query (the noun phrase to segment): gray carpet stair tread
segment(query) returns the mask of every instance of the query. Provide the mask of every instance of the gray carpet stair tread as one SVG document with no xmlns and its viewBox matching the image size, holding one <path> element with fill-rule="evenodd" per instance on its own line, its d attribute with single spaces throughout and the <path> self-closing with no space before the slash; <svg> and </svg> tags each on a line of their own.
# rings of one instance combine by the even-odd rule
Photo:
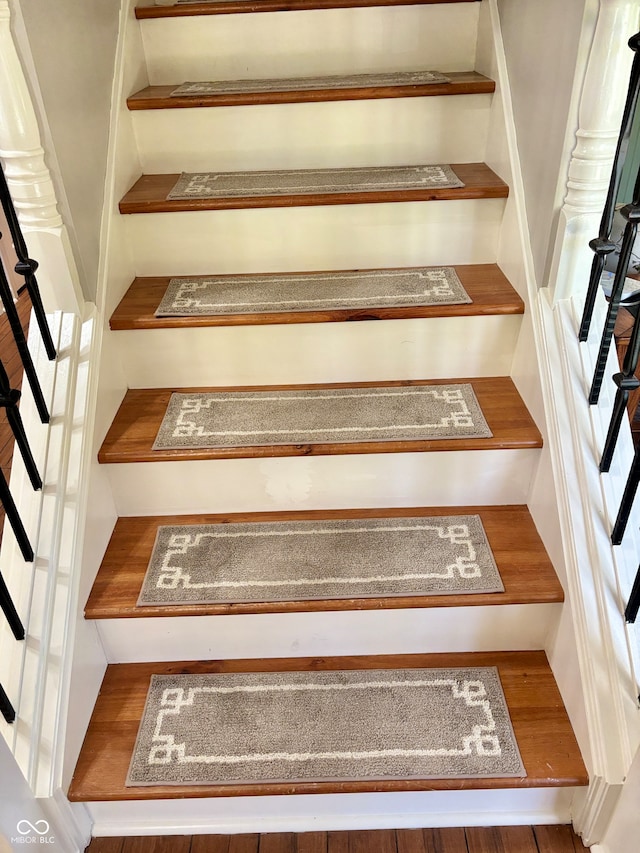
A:
<svg viewBox="0 0 640 853">
<path fill-rule="evenodd" d="M 126 786 L 243 784 L 410 779 L 526 778 L 526 772 L 518 747 L 497 667 L 474 667 L 359 670 L 346 668 L 330 672 L 221 673 L 153 675 L 127 778 Z"/>
</svg>

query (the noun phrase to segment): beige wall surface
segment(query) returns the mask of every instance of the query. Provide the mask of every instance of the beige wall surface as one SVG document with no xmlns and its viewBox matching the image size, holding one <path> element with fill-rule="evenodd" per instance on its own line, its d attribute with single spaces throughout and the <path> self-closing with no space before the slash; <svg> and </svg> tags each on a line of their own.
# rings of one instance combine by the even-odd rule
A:
<svg viewBox="0 0 640 853">
<path fill-rule="evenodd" d="M 548 265 L 551 235 L 555 232 L 558 212 L 565 192 L 567 156 L 573 146 L 569 133 L 573 134 L 577 128 L 577 115 L 571 113 L 573 86 L 586 0 L 498 0 L 499 10 L 511 89 L 520 158 L 525 188 L 526 203 L 537 282 L 540 287 L 546 284 L 544 277 Z"/>
<path fill-rule="evenodd" d="M 43 133 L 43 142 L 58 197 L 61 213 L 70 233 L 85 299 L 95 301 L 98 268 L 100 224 L 104 193 L 111 98 L 120 5 L 120 0 L 14 0 L 14 6 L 20 6 L 50 134 Z"/>
</svg>

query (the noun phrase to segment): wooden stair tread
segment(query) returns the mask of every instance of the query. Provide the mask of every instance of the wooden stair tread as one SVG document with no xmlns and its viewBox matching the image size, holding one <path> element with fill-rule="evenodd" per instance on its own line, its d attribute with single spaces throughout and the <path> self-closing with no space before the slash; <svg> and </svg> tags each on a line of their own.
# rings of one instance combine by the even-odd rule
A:
<svg viewBox="0 0 640 853">
<path fill-rule="evenodd" d="M 118 519 L 85 609 L 85 617 L 91 619 L 172 616 L 216 615 L 400 608 L 562 602 L 563 591 L 526 506 L 446 507 L 304 511 L 288 512 L 236 513 L 208 515 L 128 517 Z M 348 599 L 205 605 L 199 604 L 137 607 L 137 601 L 159 525 L 183 525 L 353 518 L 366 519 L 382 517 L 461 515 L 479 514 L 505 587 L 504 593 L 487 593 Z"/>
<path fill-rule="evenodd" d="M 415 655 L 394 655 L 359 657 L 309 658 L 125 664 L 109 665 L 93 713 L 68 794 L 71 801 L 98 801 L 311 793 L 348 793 L 382 791 L 530 788 L 587 785 L 588 777 L 570 724 L 544 652 L 458 653 Z M 435 667 L 459 667 L 464 666 L 497 666 L 518 744 L 527 774 L 525 778 L 440 779 L 263 784 L 125 787 L 125 779 L 152 674 L 272 671 L 315 671 L 326 670 Z"/>
<path fill-rule="evenodd" d="M 171 97 L 171 93 L 178 85 L 161 85 L 149 86 L 130 96 L 127 100 L 129 110 L 149 110 L 287 103 L 365 99 L 420 97 L 494 93 L 495 82 L 477 72 L 445 72 L 452 82 L 417 85 L 409 84 L 386 86 L 361 86 L 348 88 L 332 88 L 328 77 L 326 88 L 310 90 L 290 88 L 267 92 L 253 92 Z"/>
<path fill-rule="evenodd" d="M 218 459 L 403 452 L 482 450 L 537 448 L 542 446 L 541 435 L 509 377 L 473 378 L 474 379 L 414 380 L 372 383 L 338 383 L 309 385 L 227 387 L 221 388 L 187 388 L 173 389 L 180 392 L 287 390 L 342 388 L 391 387 L 433 385 L 469 382 L 473 388 L 493 436 L 489 438 L 437 439 L 425 441 L 396 441 L 331 444 L 307 444 L 230 448 L 153 450 L 152 446 L 172 393 L 172 389 L 132 389 L 128 390 L 99 451 L 98 458 L 101 463 L 116 463 Z"/>
<path fill-rule="evenodd" d="M 136 19 L 183 17 L 205 15 L 289 11 L 298 11 L 314 9 L 349 8 L 406 5 L 426 5 L 446 3 L 477 2 L 477 0 L 222 0 L 218 3 L 193 3 L 168 6 L 140 5 L 135 8 Z"/>
<path fill-rule="evenodd" d="M 453 267 L 473 302 L 464 304 L 382 308 L 378 307 L 309 311 L 178 317 L 156 317 L 154 313 L 168 286 L 171 277 L 137 277 L 110 318 L 110 329 L 117 330 L 201 327 L 233 325 L 255 325 L 285 323 L 302 323 L 371 320 L 523 314 L 523 302 L 497 265 L 482 264 Z"/>
<path fill-rule="evenodd" d="M 220 198 L 193 198 L 168 200 L 167 196 L 180 176 L 179 174 L 158 174 L 142 175 L 124 196 L 119 205 L 120 212 L 124 214 L 276 207 L 284 207 L 416 201 L 504 198 L 508 196 L 508 186 L 485 163 L 450 164 L 465 186 L 452 188 L 427 188 L 421 187 L 397 190 L 283 195 L 279 196 L 256 196 Z"/>
</svg>

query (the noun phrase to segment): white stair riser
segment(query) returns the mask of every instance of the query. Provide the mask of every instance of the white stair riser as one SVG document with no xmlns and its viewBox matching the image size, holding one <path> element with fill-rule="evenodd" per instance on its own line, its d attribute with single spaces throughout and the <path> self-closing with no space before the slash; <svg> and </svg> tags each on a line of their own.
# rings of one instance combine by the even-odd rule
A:
<svg viewBox="0 0 640 853">
<path fill-rule="evenodd" d="M 94 821 L 93 835 L 163 835 L 167 834 L 296 832 L 364 829 L 554 824 L 571 822 L 571 803 L 579 788 L 551 788 L 492 789 L 389 793 L 296 795 L 263 797 L 237 797 L 88 803 L 88 809 Z"/>
<path fill-rule="evenodd" d="M 486 651 L 537 650 L 545 647 L 549 630 L 555 625 L 561 604 L 528 604 L 522 605 L 447 607 L 440 608 L 319 612 L 97 620 L 98 631 L 109 663 L 130 663 L 151 661 L 275 658 Z"/>
<path fill-rule="evenodd" d="M 134 111 L 134 125 L 143 168 L 146 173 L 190 171 L 230 171 L 248 169 L 314 168 L 402 165 L 417 163 L 452 163 L 479 162 L 484 161 L 491 95 L 456 96 L 252 106 Z"/>
<path fill-rule="evenodd" d="M 508 375 L 521 322 L 521 315 L 503 316 L 418 319 L 332 323 L 121 331 L 115 333 L 129 388 L 312 383 L 488 376 Z"/>
<path fill-rule="evenodd" d="M 144 214 L 125 217 L 137 275 L 188 275 L 218 273 L 309 271 L 405 266 L 495 263 L 504 199 L 341 205 L 310 207 Z"/>
<path fill-rule="evenodd" d="M 478 3 L 306 11 L 280 14 L 252 14 L 190 17 L 142 21 L 141 28 L 151 84 L 169 84 L 190 81 L 306 76 L 377 71 L 434 69 L 444 71 L 473 70 L 475 62 Z"/>
<path fill-rule="evenodd" d="M 532 474 L 537 466 L 539 451 L 535 449 L 369 454 L 330 456 L 110 464 L 107 468 L 119 516 L 162 514 L 178 514 L 333 508 L 442 506 L 526 503 Z"/>
</svg>

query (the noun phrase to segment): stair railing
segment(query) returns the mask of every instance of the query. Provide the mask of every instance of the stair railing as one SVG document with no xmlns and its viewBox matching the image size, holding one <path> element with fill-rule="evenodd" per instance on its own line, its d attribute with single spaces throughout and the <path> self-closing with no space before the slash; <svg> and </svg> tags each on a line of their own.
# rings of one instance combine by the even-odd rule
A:
<svg viewBox="0 0 640 853">
<path fill-rule="evenodd" d="M 0 297 L 23 368 L 31 389 L 37 411 L 42 423 L 48 423 L 50 418 L 48 410 L 15 303 L 10 281 L 11 269 L 6 266 L 8 257 L 13 254 L 17 262 L 13 271 L 24 278 L 24 287 L 28 293 L 47 356 L 50 360 L 56 359 L 56 352 L 42 302 L 36 277 L 38 263 L 29 257 L 27 247 L 3 170 L 0 163 L 0 201 L 8 233 L 0 233 L 0 240 L 10 241 L 13 246 L 0 254 Z M 43 483 L 31 449 L 18 406 L 21 395 L 20 389 L 12 388 L 5 366 L 0 359 L 0 409 L 5 409 L 7 422 L 24 463 L 27 474 L 34 490 L 41 490 Z M 25 562 L 34 561 L 34 553 L 5 475 L 0 469 L 0 500 Z M 0 573 L 0 607 L 16 640 L 25 640 L 25 630 L 4 579 Z M 0 683 L 0 712 L 8 724 L 15 721 L 16 713 L 4 689 Z"/>
<path fill-rule="evenodd" d="M 617 388 L 611 417 L 599 467 L 602 473 L 609 472 L 631 392 L 640 388 L 640 380 L 636 376 L 640 359 L 640 291 L 625 299 L 622 295 L 640 223 L 640 168 L 635 183 L 632 202 L 619 210 L 626 222 L 593 377 L 589 395 L 589 405 L 597 404 L 602 387 L 608 355 L 620 306 L 628 308 L 634 315 L 633 326 L 621 370 L 612 377 Z M 579 332 L 579 341 L 585 341 L 588 335 L 596 299 L 607 258 L 618 246 L 611 239 L 617 200 L 631 132 L 640 97 L 640 32 L 629 39 L 629 47 L 635 52 L 625 107 L 609 186 L 598 237 L 590 242 L 594 257 L 585 305 Z M 640 481 L 640 445 L 636 449 L 610 539 L 614 545 L 619 545 L 622 541 Z M 640 610 L 640 566 L 625 611 L 625 619 L 634 623 Z"/>
</svg>

